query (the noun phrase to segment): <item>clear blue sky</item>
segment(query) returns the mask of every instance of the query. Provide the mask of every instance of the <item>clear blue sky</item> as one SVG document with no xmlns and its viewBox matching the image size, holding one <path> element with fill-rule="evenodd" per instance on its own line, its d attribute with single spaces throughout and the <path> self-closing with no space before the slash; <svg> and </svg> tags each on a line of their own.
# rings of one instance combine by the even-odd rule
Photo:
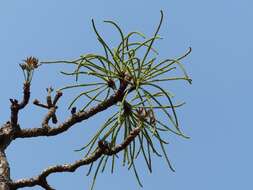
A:
<svg viewBox="0 0 253 190">
<path fill-rule="evenodd" d="M 0 26 L 1 97 L 0 101 L 1 109 L 0 119 L 2 123 L 8 120 L 10 115 L 8 98 L 13 97 L 20 98 L 22 90 L 22 74 L 18 66 L 25 57 L 32 55 L 37 57 L 41 60 L 72 59 L 84 53 L 99 51 L 99 47 L 91 27 L 91 18 L 95 19 L 99 27 L 109 40 L 116 41 L 117 37 L 111 28 L 103 24 L 101 20 L 112 19 L 119 23 L 126 32 L 137 30 L 151 35 L 159 19 L 159 10 L 164 10 L 165 18 L 160 34 L 165 39 L 156 45 L 164 58 L 181 55 L 190 45 L 194 51 L 184 62 L 189 73 L 193 80 L 193 86 L 180 82 L 171 89 L 177 95 L 177 100 L 183 100 L 188 103 L 179 110 L 182 129 L 192 138 L 188 141 L 173 135 L 168 136 L 170 143 L 167 147 L 172 162 L 176 170 L 175 174 L 168 170 L 166 165 L 162 160 L 156 159 L 154 165 L 154 170 L 152 174 L 147 174 L 147 170 L 139 163 L 144 190 L 165 189 L 178 190 L 253 189 L 252 178 L 253 164 L 252 141 L 252 102 L 253 92 L 252 88 L 253 78 L 252 74 L 253 30 L 252 22 L 253 14 L 252 8 L 253 4 L 252 0 L 214 0 L 210 1 L 196 0 L 189 1 L 185 0 L 170 1 L 156 0 L 135 0 L 121 1 L 111 0 L 75 1 L 59 0 L 52 1 L 14 0 L 0 2 Z M 93 128 L 105 119 L 102 115 L 83 123 L 64 134 L 57 137 L 24 140 L 20 139 L 11 145 L 7 152 L 11 168 L 11 174 L 14 179 L 36 175 L 44 168 L 53 164 L 70 162 L 79 158 L 83 155 L 72 151 L 85 143 Z M 100 175 L 97 180 L 96 189 L 139 189 L 133 173 L 122 167 L 118 167 L 115 174 L 105 173 Z M 40 68 L 34 77 L 32 89 L 32 99 L 38 98 L 42 99 L 46 94 L 44 89 L 50 85 L 57 88 L 63 85 L 63 79 L 57 72 L 62 68 L 54 66 Z M 50 183 L 57 189 L 63 190 L 72 189 L 79 190 L 87 189 L 91 183 L 91 177 L 86 177 L 87 166 L 72 174 L 68 173 L 52 175 L 49 179 Z M 38 126 L 44 111 L 31 106 L 20 115 L 20 122 L 22 127 Z M 62 119 L 68 114 L 61 111 L 60 118 Z M 61 105 L 67 102 L 69 98 L 63 98 Z M 40 189 L 36 187 L 29 189 Z"/>
</svg>

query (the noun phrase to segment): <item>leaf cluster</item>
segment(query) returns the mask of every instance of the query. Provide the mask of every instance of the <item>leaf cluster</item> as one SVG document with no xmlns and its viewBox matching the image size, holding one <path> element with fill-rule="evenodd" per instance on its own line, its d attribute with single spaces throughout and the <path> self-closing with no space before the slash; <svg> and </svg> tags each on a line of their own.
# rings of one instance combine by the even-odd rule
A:
<svg viewBox="0 0 253 190">
<path fill-rule="evenodd" d="M 96 81 L 82 83 L 66 86 L 59 90 L 63 90 L 79 88 L 83 90 L 69 103 L 69 108 L 73 107 L 77 101 L 84 97 L 89 100 L 79 109 L 84 110 L 96 103 L 101 103 L 109 98 L 118 88 L 122 80 L 127 80 L 128 86 L 121 101 L 117 103 L 118 108 L 97 131 L 87 144 L 78 151 L 85 150 L 87 156 L 98 149 L 97 142 L 102 140 L 108 144 L 108 146 L 114 147 L 118 142 L 122 142 L 134 128 L 140 125 L 142 126 L 141 132 L 133 142 L 123 151 L 122 158 L 122 164 L 133 170 L 140 185 L 142 185 L 136 169 L 135 161 L 142 156 L 149 171 L 152 172 L 152 156 L 164 157 L 170 169 L 174 171 L 165 150 L 165 145 L 169 143 L 162 138 L 163 134 L 168 132 L 187 138 L 182 132 L 180 128 L 176 112 L 176 108 L 181 106 L 185 103 L 174 104 L 172 100 L 172 94 L 158 84 L 160 83 L 177 80 L 184 80 L 191 83 L 191 80 L 187 74 L 181 61 L 191 52 L 191 48 L 183 55 L 175 59 L 166 59 L 161 61 L 157 61 L 158 52 L 153 46 L 155 41 L 162 38 L 158 35 L 163 19 L 163 13 L 161 10 L 161 18 L 154 34 L 151 38 L 147 38 L 144 34 L 134 31 L 125 35 L 118 24 L 113 21 L 105 21 L 105 23 L 111 24 L 118 32 L 120 37 L 120 41 L 116 48 L 111 48 L 98 31 L 93 19 L 92 26 L 98 40 L 104 51 L 104 55 L 92 53 L 81 55 L 80 58 L 70 61 L 64 61 L 42 62 L 42 64 L 51 64 L 58 63 L 74 65 L 75 69 L 71 72 L 61 72 L 67 76 L 73 76 L 77 82 L 84 76 L 93 77 Z M 111 159 L 111 172 L 114 172 L 115 163 L 115 159 L 119 158 L 118 155 L 103 155 L 100 159 L 96 166 L 94 177 L 94 182 L 99 171 L 103 172 L 108 164 L 109 159 Z M 182 71 L 183 76 L 173 77 L 169 74 L 178 69 Z M 92 163 L 88 174 L 89 174 L 96 163 Z"/>
</svg>

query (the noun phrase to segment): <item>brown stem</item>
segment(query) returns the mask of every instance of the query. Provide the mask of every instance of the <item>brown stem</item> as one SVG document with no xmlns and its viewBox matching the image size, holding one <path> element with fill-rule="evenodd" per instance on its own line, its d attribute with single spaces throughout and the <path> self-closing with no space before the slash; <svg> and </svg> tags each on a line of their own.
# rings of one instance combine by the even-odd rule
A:
<svg viewBox="0 0 253 190">
<path fill-rule="evenodd" d="M 113 95 L 103 102 L 93 107 L 86 111 L 80 111 L 76 113 L 71 115 L 66 121 L 58 125 L 58 127 L 52 128 L 48 126 L 47 128 L 42 128 L 44 127 L 37 128 L 23 129 L 17 130 L 14 136 L 16 138 L 26 138 L 42 136 L 54 136 L 64 132 L 76 124 L 85 120 L 91 117 L 100 112 L 101 112 L 114 105 L 119 101 L 121 101 L 124 96 L 126 88 L 127 88 L 127 82 L 124 80 L 122 80 L 119 88 L 114 95 Z"/>
<path fill-rule="evenodd" d="M 23 109 L 28 103 L 30 98 L 30 84 L 29 82 L 25 82 L 23 86 L 23 99 L 20 104 L 19 102 L 18 104 L 18 100 L 14 99 L 15 100 L 11 99 L 10 98 L 11 104 L 11 125 L 13 128 L 17 128 L 18 124 L 18 114 L 19 110 Z"/>
<path fill-rule="evenodd" d="M 22 102 L 19 104 L 19 110 L 23 109 L 28 103 L 30 98 L 30 84 L 29 82 L 25 82 L 23 88 L 23 98 Z"/>
<path fill-rule="evenodd" d="M 58 165 L 50 167 L 46 169 L 39 175 L 35 177 L 27 179 L 23 179 L 15 181 L 16 182 L 11 183 L 11 190 L 15 190 L 19 188 L 26 187 L 32 187 L 38 185 L 42 187 L 47 190 L 54 190 L 48 184 L 46 179 L 50 174 L 62 172 L 73 172 L 78 168 L 85 165 L 88 165 L 100 158 L 103 155 L 114 155 L 123 150 L 129 145 L 140 132 L 141 130 L 141 126 L 139 126 L 132 130 L 128 136 L 126 138 L 123 143 L 116 146 L 112 148 L 110 148 L 107 146 L 100 146 L 104 143 L 99 142 L 100 145 L 98 147 L 95 152 L 89 156 L 79 160 L 71 164 Z"/>
<path fill-rule="evenodd" d="M 42 127 L 49 127 L 48 124 L 50 119 L 54 116 L 55 116 L 56 108 L 57 107 L 51 107 L 49 110 L 42 123 Z"/>
</svg>

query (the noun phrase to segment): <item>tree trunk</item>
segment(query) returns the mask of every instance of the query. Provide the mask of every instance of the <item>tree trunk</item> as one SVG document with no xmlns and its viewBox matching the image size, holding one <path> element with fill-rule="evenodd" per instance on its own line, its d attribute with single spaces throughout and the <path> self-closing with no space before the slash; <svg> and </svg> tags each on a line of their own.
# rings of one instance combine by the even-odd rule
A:
<svg viewBox="0 0 253 190">
<path fill-rule="evenodd" d="M 11 183 L 12 181 L 10 177 L 10 169 L 9 165 L 5 152 L 6 149 L 11 142 L 13 138 L 13 131 L 14 131 L 11 127 L 9 122 L 7 122 L 0 130 L 0 190 L 11 190 Z"/>
<path fill-rule="evenodd" d="M 5 152 L 2 150 L 0 150 L 0 190 L 10 190 L 10 189 L 9 185 L 11 180 L 10 177 L 10 170 L 8 162 L 6 156 Z"/>
</svg>

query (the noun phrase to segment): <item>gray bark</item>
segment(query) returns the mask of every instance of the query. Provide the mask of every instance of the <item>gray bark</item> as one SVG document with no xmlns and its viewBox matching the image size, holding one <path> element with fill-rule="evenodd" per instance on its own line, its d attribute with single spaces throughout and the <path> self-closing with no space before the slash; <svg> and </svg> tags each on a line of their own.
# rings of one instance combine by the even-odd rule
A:
<svg viewBox="0 0 253 190">
<path fill-rule="evenodd" d="M 10 190 L 10 189 L 9 185 L 11 180 L 10 177 L 10 170 L 8 162 L 6 156 L 5 152 L 2 149 L 0 152 L 0 190 Z"/>
<path fill-rule="evenodd" d="M 0 130 L 0 190 L 11 190 L 10 183 L 11 185 L 10 170 L 9 164 L 5 153 L 5 150 L 13 139 L 13 130 L 9 122 L 8 121 Z"/>
</svg>

